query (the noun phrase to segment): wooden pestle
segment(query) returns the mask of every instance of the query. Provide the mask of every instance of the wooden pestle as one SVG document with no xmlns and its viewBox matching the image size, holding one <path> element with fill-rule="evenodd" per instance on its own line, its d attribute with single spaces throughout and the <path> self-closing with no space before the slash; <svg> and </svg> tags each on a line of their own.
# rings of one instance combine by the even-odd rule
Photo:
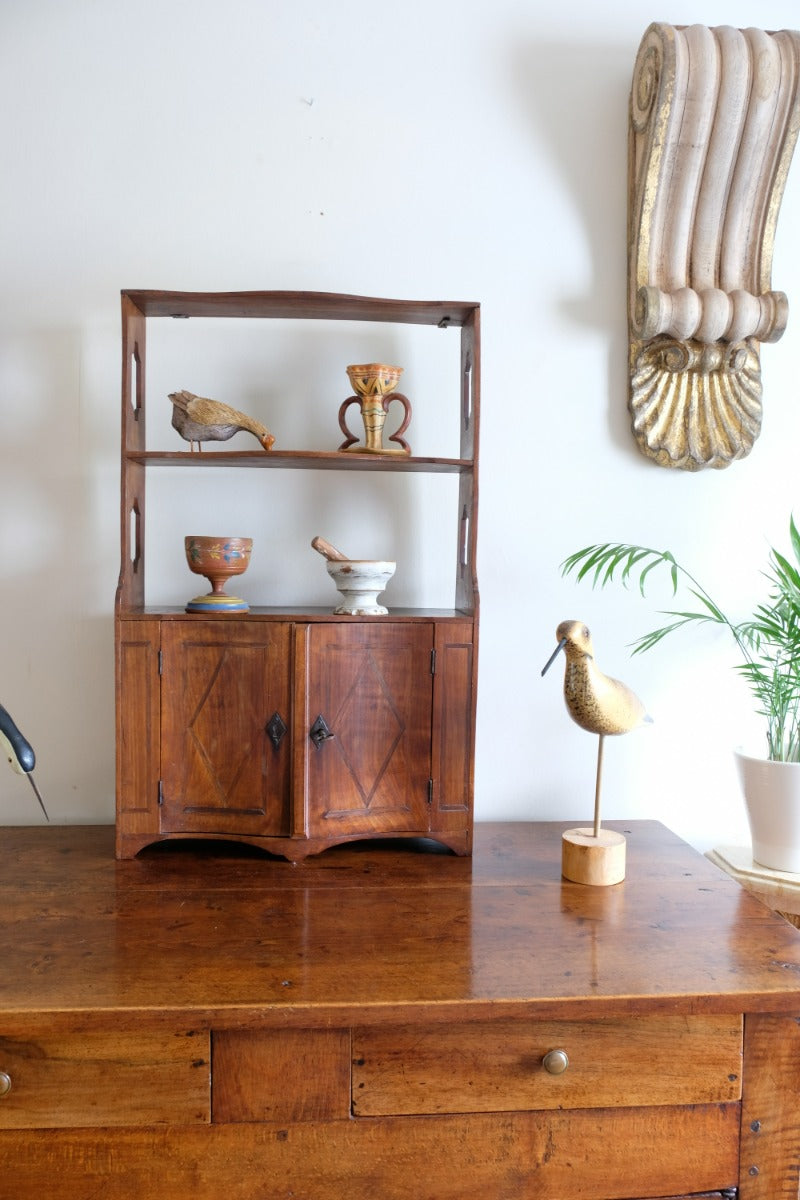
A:
<svg viewBox="0 0 800 1200">
<path fill-rule="evenodd" d="M 337 549 L 326 540 L 319 536 L 315 536 L 311 542 L 311 546 L 327 559 L 330 561 L 350 561 L 347 556 Z"/>
</svg>

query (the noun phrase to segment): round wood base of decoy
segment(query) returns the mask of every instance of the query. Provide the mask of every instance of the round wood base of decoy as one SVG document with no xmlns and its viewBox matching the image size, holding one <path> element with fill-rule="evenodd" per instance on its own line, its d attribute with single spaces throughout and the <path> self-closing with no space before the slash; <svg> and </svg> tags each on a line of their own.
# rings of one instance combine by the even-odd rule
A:
<svg viewBox="0 0 800 1200">
<path fill-rule="evenodd" d="M 596 836 L 592 828 L 576 828 L 566 831 L 562 836 L 562 875 L 570 881 L 588 885 L 607 886 L 616 884 L 625 879 L 626 857 L 626 840 L 622 834 L 602 828 Z"/>
</svg>

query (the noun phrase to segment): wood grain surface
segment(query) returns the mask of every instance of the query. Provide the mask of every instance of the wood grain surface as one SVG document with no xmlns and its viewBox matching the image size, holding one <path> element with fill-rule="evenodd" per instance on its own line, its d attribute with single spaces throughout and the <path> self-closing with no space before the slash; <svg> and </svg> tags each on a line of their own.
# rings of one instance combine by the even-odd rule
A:
<svg viewBox="0 0 800 1200">
<path fill-rule="evenodd" d="M 739 1186 L 739 1200 L 797 1200 L 800 933 L 656 822 L 618 823 L 628 842 L 628 877 L 615 888 L 589 888 L 560 878 L 561 824 L 478 824 L 473 858 L 456 858 L 430 842 L 374 842 L 338 847 L 296 866 L 237 844 L 184 841 L 152 847 L 133 860 L 115 861 L 112 827 L 59 827 L 1 830 L 5 852 L 0 894 L 4 963 L 0 978 L 0 1070 L 11 1080 L 0 1107 L 0 1199 L 29 1200 L 56 1193 L 60 1200 L 217 1200 L 340 1200 L 622 1200 L 696 1196 Z M 542 1059 L 558 1047 L 570 1057 L 567 1071 L 551 1077 Z"/>
<path fill-rule="evenodd" d="M 667 830 L 653 821 L 618 824 L 628 841 L 628 877 L 620 886 L 599 889 L 568 883 L 560 877 L 560 825 L 486 824 L 477 826 L 475 856 L 468 860 L 411 845 L 361 844 L 336 848 L 296 866 L 233 844 L 177 842 L 151 848 L 132 861 L 114 862 L 111 826 L 3 829 L 5 852 L 0 889 L 0 930 L 5 965 L 0 975 L 0 1027 L 5 1035 L 81 1028 L 121 1030 L 158 1026 L 194 1028 L 388 1024 L 481 1019 L 491 1004 L 492 1018 L 582 1019 L 639 1013 L 793 1012 L 800 1009 L 800 934 Z"/>
<path fill-rule="evenodd" d="M 96 1196 L 118 1200 L 285 1200 L 519 1200 L 629 1200 L 630 1196 L 655 1197 L 735 1183 L 738 1155 L 738 1105 L 654 1110 L 608 1110 L 581 1112 L 321 1122 L 279 1126 L 246 1124 L 143 1130 L 116 1130 L 106 1142 L 83 1131 L 9 1135 L 0 1140 L 4 1161 L 14 1163 L 14 1196 L 32 1200 L 50 1194 L 57 1179 L 59 1200 L 83 1200 Z"/>
</svg>

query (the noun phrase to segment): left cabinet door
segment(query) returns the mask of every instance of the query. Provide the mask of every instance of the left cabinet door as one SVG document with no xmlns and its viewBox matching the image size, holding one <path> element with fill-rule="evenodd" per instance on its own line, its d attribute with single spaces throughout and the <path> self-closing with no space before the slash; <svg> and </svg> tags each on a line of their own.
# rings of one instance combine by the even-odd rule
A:
<svg viewBox="0 0 800 1200">
<path fill-rule="evenodd" d="M 187 832 L 274 836 L 290 836 L 291 696 L 291 627 L 288 622 L 269 623 L 226 620 L 163 622 L 162 626 L 161 724 L 161 793 L 160 826 L 162 833 Z"/>
</svg>

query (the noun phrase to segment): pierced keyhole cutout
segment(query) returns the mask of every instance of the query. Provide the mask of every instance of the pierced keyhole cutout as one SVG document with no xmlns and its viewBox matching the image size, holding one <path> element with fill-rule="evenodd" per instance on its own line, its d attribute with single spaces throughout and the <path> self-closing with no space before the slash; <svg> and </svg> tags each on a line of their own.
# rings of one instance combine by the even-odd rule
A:
<svg viewBox="0 0 800 1200">
<path fill-rule="evenodd" d="M 470 521 L 466 506 L 464 506 L 461 517 L 460 532 L 459 564 L 462 575 L 467 565 L 467 550 L 469 534 L 469 527 Z"/>
<path fill-rule="evenodd" d="M 464 364 L 463 381 L 463 392 L 462 405 L 464 430 L 468 431 L 471 423 L 473 402 L 472 401 L 473 396 L 472 379 L 472 363 L 471 356 L 467 356 Z"/>
<path fill-rule="evenodd" d="M 132 351 L 130 363 L 130 396 L 133 419 L 138 421 L 141 408 L 141 363 L 137 343 Z"/>
<path fill-rule="evenodd" d="M 135 502 L 131 509 L 129 517 L 129 550 L 131 563 L 133 572 L 137 573 L 141 559 L 140 540 L 140 514 L 138 506 Z"/>
</svg>

